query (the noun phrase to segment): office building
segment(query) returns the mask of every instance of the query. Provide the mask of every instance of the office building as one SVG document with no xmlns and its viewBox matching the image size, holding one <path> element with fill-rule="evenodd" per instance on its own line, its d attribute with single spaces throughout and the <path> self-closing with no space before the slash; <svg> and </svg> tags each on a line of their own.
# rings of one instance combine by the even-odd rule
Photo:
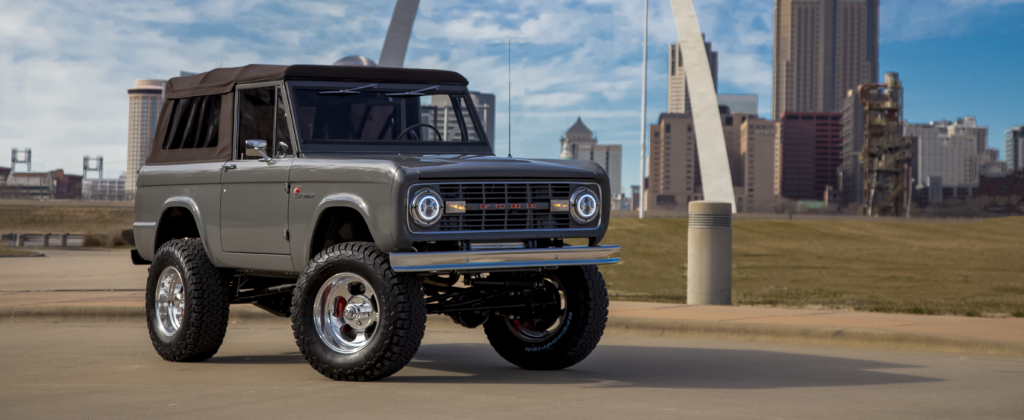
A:
<svg viewBox="0 0 1024 420">
<path fill-rule="evenodd" d="M 608 173 L 612 197 L 621 197 L 621 169 L 622 147 L 616 144 L 604 145 L 598 144 L 598 140 L 592 131 L 579 119 L 569 128 L 560 140 L 562 153 L 560 158 L 567 159 L 588 160 L 596 162 Z"/>
<path fill-rule="evenodd" d="M 905 135 L 918 137 L 913 168 L 916 188 L 928 188 L 933 179 L 940 179 L 944 188 L 956 188 L 961 189 L 977 187 L 980 173 L 987 171 L 999 171 L 1004 166 L 998 160 L 998 150 L 987 148 L 987 127 L 979 127 L 974 117 L 969 116 L 958 119 L 954 122 L 943 120 L 930 122 L 926 124 L 907 124 L 904 129 Z"/>
<path fill-rule="evenodd" d="M 906 124 L 904 131 L 905 135 L 918 137 L 915 152 L 914 176 L 917 188 L 926 188 L 935 180 L 941 180 L 943 187 L 966 186 L 974 183 L 973 168 L 978 149 L 976 135 L 951 134 L 952 123 L 948 121 L 934 121 L 927 124 Z"/>
<path fill-rule="evenodd" d="M 451 141 L 453 136 L 459 132 L 459 124 L 449 98 L 442 95 L 432 95 L 430 106 L 421 106 L 422 119 L 429 122 L 441 131 L 444 141 Z M 495 144 L 494 134 L 495 100 L 494 94 L 485 94 L 477 92 L 470 92 L 470 96 L 473 101 L 484 132 L 493 147 Z M 469 130 L 470 141 L 477 141 L 478 137 L 474 130 Z"/>
<path fill-rule="evenodd" d="M 102 201 L 122 201 L 126 199 L 126 174 L 123 174 L 116 179 L 84 179 L 82 182 L 82 191 L 81 196 L 83 200 Z"/>
<path fill-rule="evenodd" d="M 717 94 L 719 105 L 722 106 L 728 106 L 732 114 L 745 114 L 754 116 L 758 116 L 758 96 L 755 94 Z"/>
<path fill-rule="evenodd" d="M 1020 126 L 1016 126 L 1009 130 L 1005 130 L 1005 151 L 1006 161 L 1009 171 L 1015 171 L 1024 168 L 1024 139 L 1024 125 Z"/>
<path fill-rule="evenodd" d="M 777 120 L 784 114 L 794 112 L 840 112 L 847 92 L 865 83 L 875 83 L 878 79 L 879 0 L 776 0 L 774 16 L 773 83 L 773 98 L 772 117 Z"/>
<path fill-rule="evenodd" d="M 138 79 L 133 87 L 128 89 L 129 105 L 129 113 L 126 191 L 129 196 L 133 196 L 136 189 L 136 181 L 137 175 L 143 165 L 154 136 L 160 111 L 163 103 L 163 91 L 166 81 L 149 79 Z"/>
<path fill-rule="evenodd" d="M 650 177 L 647 198 L 647 209 L 654 210 L 688 211 L 688 202 L 704 199 L 698 154 L 692 116 L 688 114 L 661 114 L 658 123 L 650 126 L 651 152 L 649 159 Z M 772 184 L 774 133 L 774 124 L 753 115 L 727 113 L 723 107 L 721 117 L 726 143 L 726 149 L 732 177 L 738 212 L 770 211 L 774 203 Z"/>
<path fill-rule="evenodd" d="M 784 199 L 821 201 L 829 186 L 835 188 L 838 184 L 837 170 L 841 164 L 840 156 L 842 148 L 842 113 L 787 112 L 780 118 L 776 135 L 774 184 L 775 195 Z"/>
<path fill-rule="evenodd" d="M 669 49 L 668 94 L 668 113 L 691 114 L 692 110 L 689 94 L 688 84 L 685 67 L 681 50 L 676 44 L 671 44 Z M 718 53 L 712 50 L 712 46 L 710 42 L 705 42 L 705 48 L 708 56 L 712 77 L 716 93 L 718 90 Z"/>
</svg>

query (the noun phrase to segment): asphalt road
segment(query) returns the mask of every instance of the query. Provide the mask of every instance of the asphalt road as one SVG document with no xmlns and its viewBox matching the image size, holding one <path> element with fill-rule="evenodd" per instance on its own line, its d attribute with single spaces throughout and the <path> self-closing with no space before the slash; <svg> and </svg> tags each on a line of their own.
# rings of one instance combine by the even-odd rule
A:
<svg viewBox="0 0 1024 420">
<path fill-rule="evenodd" d="M 314 372 L 297 352 L 287 324 L 232 326 L 219 354 L 205 363 L 168 363 L 154 354 L 145 327 L 122 324 L 8 324 L 0 320 L 0 419 L 148 418 L 262 418 L 433 419 L 474 418 L 543 419 L 760 418 L 859 419 L 869 418 L 934 419 L 1024 418 L 1024 360 L 1010 359 L 691 340 L 606 336 L 594 354 L 575 368 L 551 372 L 525 371 L 510 365 L 493 353 L 480 330 L 431 328 L 415 360 L 395 377 L 372 383 L 333 382 Z"/>
</svg>

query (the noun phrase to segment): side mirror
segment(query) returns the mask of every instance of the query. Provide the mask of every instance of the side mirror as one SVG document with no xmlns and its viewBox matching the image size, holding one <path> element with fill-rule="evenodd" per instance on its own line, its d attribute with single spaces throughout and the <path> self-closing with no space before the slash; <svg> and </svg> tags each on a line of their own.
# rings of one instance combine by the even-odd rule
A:
<svg viewBox="0 0 1024 420">
<path fill-rule="evenodd" d="M 266 154 L 267 140 L 246 140 L 245 143 L 246 148 L 245 153 L 245 157 L 260 157 L 259 161 L 272 161 L 271 157 Z"/>
</svg>

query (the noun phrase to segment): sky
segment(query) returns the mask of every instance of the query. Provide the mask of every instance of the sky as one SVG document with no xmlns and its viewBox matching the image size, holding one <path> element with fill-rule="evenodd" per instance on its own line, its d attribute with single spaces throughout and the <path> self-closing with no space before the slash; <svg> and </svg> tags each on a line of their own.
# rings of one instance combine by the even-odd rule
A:
<svg viewBox="0 0 1024 420">
<path fill-rule="evenodd" d="M 139 78 L 172 78 L 183 70 L 193 72 L 252 64 L 329 64 L 346 55 L 363 55 L 377 61 L 395 1 L 222 0 L 192 1 L 18 1 L 0 0 L 0 166 L 8 166 L 7 149 L 32 147 L 34 170 L 62 169 L 80 175 L 82 155 L 104 155 L 106 177 L 115 177 L 126 169 L 128 114 L 127 90 Z M 623 188 L 639 183 L 643 10 L 643 1 L 582 0 L 562 2 L 549 0 L 445 1 L 421 0 L 405 66 L 459 71 L 470 80 L 470 89 L 497 95 L 496 155 L 508 154 L 509 114 L 512 122 L 511 153 L 518 157 L 558 158 L 560 135 L 580 116 L 602 143 L 623 145 Z M 989 146 L 1003 150 L 1004 131 L 1024 121 L 1024 0 L 882 0 L 881 21 L 880 72 L 899 71 L 906 89 L 906 118 L 914 123 L 973 115 L 990 130 Z M 761 117 L 771 115 L 772 0 L 695 0 L 700 27 L 719 54 L 720 93 L 758 94 Z M 648 124 L 667 108 L 667 49 L 677 36 L 668 0 L 651 0 L 649 21 Z M 511 73 L 511 108 L 509 104 L 509 69 Z"/>
</svg>

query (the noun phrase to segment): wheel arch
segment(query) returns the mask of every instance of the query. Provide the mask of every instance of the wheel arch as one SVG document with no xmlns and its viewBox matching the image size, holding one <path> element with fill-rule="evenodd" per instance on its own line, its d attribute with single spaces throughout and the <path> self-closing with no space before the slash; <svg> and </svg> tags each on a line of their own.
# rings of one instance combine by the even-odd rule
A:
<svg viewBox="0 0 1024 420">
<path fill-rule="evenodd" d="M 359 197 L 349 194 L 337 194 L 326 197 L 321 203 L 317 210 L 310 233 L 304 258 L 308 261 L 315 257 L 318 253 L 334 244 L 347 242 L 362 241 L 374 243 L 380 246 L 376 239 L 381 237 L 370 223 L 365 204 Z"/>
<path fill-rule="evenodd" d="M 156 227 L 154 243 L 154 253 L 165 243 L 171 240 L 190 237 L 197 237 L 201 240 L 208 258 L 213 259 L 210 250 L 209 240 L 198 205 L 190 197 L 172 197 L 164 202 Z"/>
</svg>

